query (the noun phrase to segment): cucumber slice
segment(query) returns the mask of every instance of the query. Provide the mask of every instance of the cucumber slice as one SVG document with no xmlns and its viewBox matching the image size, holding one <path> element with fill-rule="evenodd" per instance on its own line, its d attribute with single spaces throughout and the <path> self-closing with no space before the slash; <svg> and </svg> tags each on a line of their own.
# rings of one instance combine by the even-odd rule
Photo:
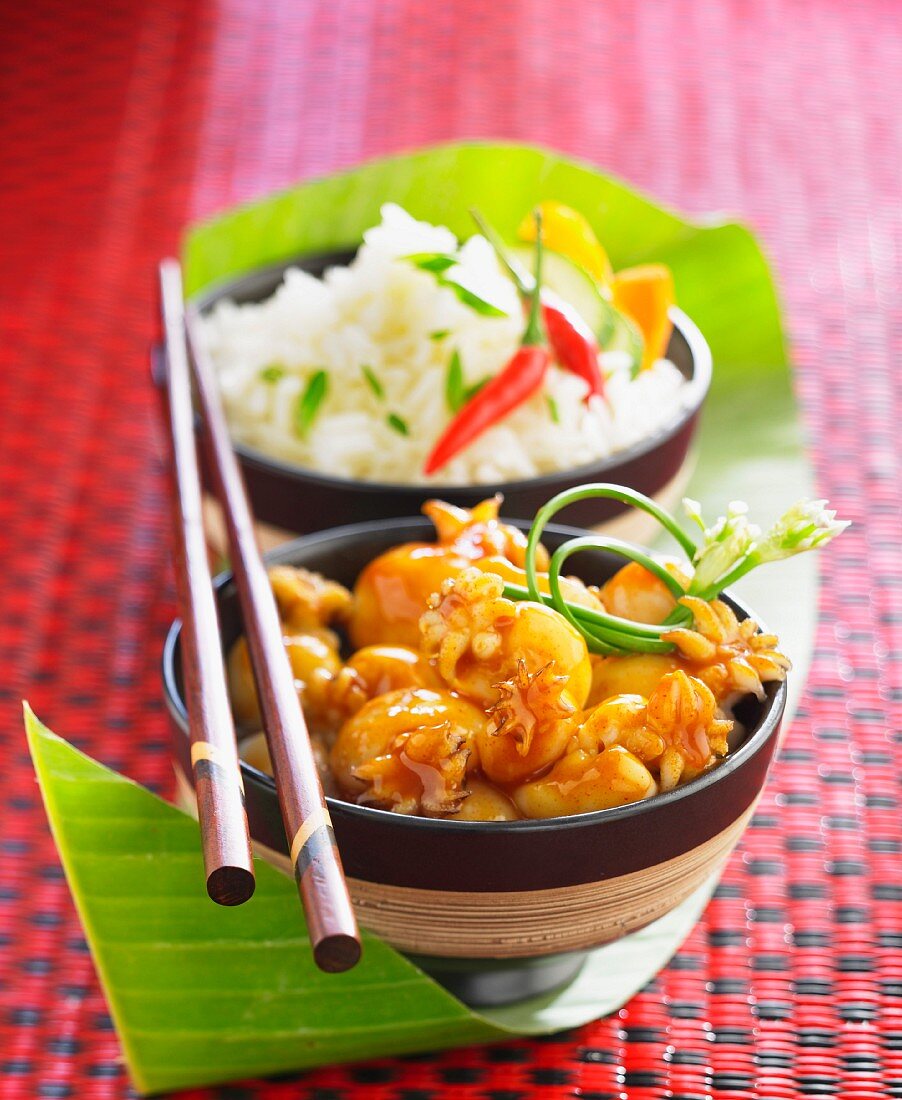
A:
<svg viewBox="0 0 902 1100">
<path fill-rule="evenodd" d="M 635 378 L 640 371 L 644 354 L 644 338 L 640 330 L 633 320 L 610 304 L 605 302 L 610 311 L 612 322 L 612 330 L 608 339 L 600 345 L 603 351 L 626 351 L 630 356 L 630 377 Z"/>
<path fill-rule="evenodd" d="M 592 329 L 602 351 L 614 350 L 627 352 L 630 357 L 631 378 L 640 372 L 644 351 L 644 339 L 637 325 L 607 299 L 594 279 L 581 267 L 562 254 L 547 250 L 543 254 L 543 284 L 575 309 Z M 534 247 L 520 245 L 507 248 L 508 254 L 524 274 L 532 273 L 535 258 Z"/>
<path fill-rule="evenodd" d="M 619 326 L 619 312 L 615 309 L 607 298 L 601 295 L 603 319 L 600 325 L 596 330 L 596 336 L 600 349 L 604 350 L 614 336 Z"/>
<path fill-rule="evenodd" d="M 596 282 L 585 270 L 563 255 L 546 249 L 543 254 L 543 284 L 576 310 L 596 335 L 600 346 L 604 346 L 614 327 L 610 304 L 604 299 Z M 531 277 L 534 269 L 535 253 L 533 246 L 507 246 L 507 252 L 520 268 Z"/>
</svg>

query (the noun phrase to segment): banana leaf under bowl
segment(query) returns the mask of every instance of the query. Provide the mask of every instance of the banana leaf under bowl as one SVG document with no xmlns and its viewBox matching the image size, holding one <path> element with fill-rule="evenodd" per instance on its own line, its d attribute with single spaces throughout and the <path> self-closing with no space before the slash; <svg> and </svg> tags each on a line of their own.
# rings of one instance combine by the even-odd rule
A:
<svg viewBox="0 0 902 1100">
<path fill-rule="evenodd" d="M 671 496 L 667 488 L 679 483 L 711 381 L 711 353 L 701 331 L 681 309 L 671 309 L 673 328 L 667 355 L 688 382 L 670 421 L 645 439 L 595 462 L 533 478 L 487 484 L 467 485 L 380 483 L 329 475 L 285 461 L 237 441 L 235 445 L 256 520 L 289 535 L 322 530 L 348 522 L 387 519 L 418 513 L 424 502 L 436 496 L 465 508 L 497 493 L 503 494 L 507 516 L 531 517 L 555 493 L 591 481 L 607 481 L 631 487 L 655 498 Z M 264 301 L 275 292 L 288 268 L 295 267 L 319 276 L 329 267 L 349 263 L 355 252 L 344 250 L 298 256 L 213 285 L 194 298 L 194 304 L 205 314 L 223 299 L 242 304 Z M 602 523 L 626 509 L 617 500 L 595 500 L 573 507 L 572 516 L 575 523 Z M 209 474 L 203 473 L 209 489 Z"/>
<path fill-rule="evenodd" d="M 769 685 L 763 702 L 750 698 L 738 714 L 747 731 L 744 742 L 717 768 L 675 790 L 638 803 L 570 817 L 510 822 L 467 822 L 411 817 L 329 798 L 329 808 L 360 924 L 409 956 L 456 995 L 471 1004 L 500 1004 L 531 996 L 562 984 L 577 972 L 585 952 L 648 925 L 670 911 L 719 871 L 751 816 L 777 743 L 786 697 L 786 683 Z M 351 586 L 366 563 L 395 544 L 434 539 L 432 525 L 424 518 L 407 518 L 392 524 L 369 522 L 308 535 L 278 549 L 268 561 L 304 566 Z M 288 868 L 287 846 L 273 778 L 244 763 L 242 767 L 251 832 L 265 854 Z M 173 724 L 175 762 L 186 794 L 190 797 L 190 752 L 181 676 L 181 624 L 174 623 L 166 642 L 163 671 L 166 699 Z M 229 574 L 216 582 L 224 652 L 242 630 L 236 593 Z M 577 556 L 575 570 L 587 583 L 602 584 L 623 562 L 616 556 L 593 550 Z M 565 527 L 547 527 L 543 540 L 551 550 L 579 532 Z M 726 599 L 741 619 L 751 613 L 727 595 Z"/>
</svg>

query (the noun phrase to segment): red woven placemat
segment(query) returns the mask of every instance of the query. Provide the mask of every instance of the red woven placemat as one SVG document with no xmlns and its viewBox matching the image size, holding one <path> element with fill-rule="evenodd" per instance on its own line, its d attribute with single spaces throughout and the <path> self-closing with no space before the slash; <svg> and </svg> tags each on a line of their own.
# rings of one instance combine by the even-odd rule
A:
<svg viewBox="0 0 902 1100">
<path fill-rule="evenodd" d="M 856 525 L 826 557 L 822 613 L 810 686 L 758 813 L 703 920 L 672 964 L 617 1016 L 553 1039 L 319 1071 L 286 1082 L 241 1084 L 216 1091 L 221 1098 L 524 1098 L 902 1096 L 902 835 L 898 810 L 900 763 L 899 360 L 902 355 L 902 129 L 899 119 L 902 25 L 896 4 L 821 0 L 649 3 L 582 0 L 464 0 L 431 5 L 412 0 L 295 2 L 37 2 L 3 5 L 0 76 L 0 358 L 0 737 L 0 1094 L 8 1098 L 118 1097 L 130 1094 L 110 1023 L 45 823 L 20 729 L 19 699 L 28 695 L 41 717 L 98 757 L 166 794 L 172 783 L 157 671 L 163 629 L 173 610 L 159 425 L 145 360 L 153 325 L 153 265 L 188 219 L 236 200 L 376 154 L 452 137 L 499 136 L 547 143 L 593 161 L 687 210 L 733 208 L 760 229 L 781 275 L 820 490 Z"/>
</svg>

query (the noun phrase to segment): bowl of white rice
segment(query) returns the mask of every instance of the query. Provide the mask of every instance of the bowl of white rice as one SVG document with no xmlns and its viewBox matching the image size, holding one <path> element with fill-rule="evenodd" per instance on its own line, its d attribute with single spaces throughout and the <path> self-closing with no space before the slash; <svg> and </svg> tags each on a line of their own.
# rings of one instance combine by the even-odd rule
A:
<svg viewBox="0 0 902 1100">
<path fill-rule="evenodd" d="M 476 234 L 461 245 L 448 229 L 415 220 L 399 206 L 383 206 L 381 223 L 366 232 L 358 251 L 301 256 L 212 287 L 194 302 L 203 315 L 202 335 L 216 372 L 228 422 L 258 520 L 288 532 L 304 533 L 345 523 L 409 515 L 434 496 L 465 507 L 502 492 L 507 515 L 529 518 L 553 493 L 587 481 L 616 481 L 656 497 L 666 491 L 683 469 L 711 376 L 711 354 L 699 330 L 680 309 L 670 310 L 673 329 L 665 356 L 636 374 L 625 350 L 602 350 L 599 360 L 605 396 L 588 399 L 584 380 L 552 362 L 540 389 L 430 476 L 423 472 L 424 462 L 464 398 L 500 372 L 519 346 L 525 314 L 516 288 L 485 238 Z M 412 256 L 456 254 L 453 285 L 411 261 Z M 598 501 L 591 501 L 592 521 L 600 519 Z"/>
</svg>

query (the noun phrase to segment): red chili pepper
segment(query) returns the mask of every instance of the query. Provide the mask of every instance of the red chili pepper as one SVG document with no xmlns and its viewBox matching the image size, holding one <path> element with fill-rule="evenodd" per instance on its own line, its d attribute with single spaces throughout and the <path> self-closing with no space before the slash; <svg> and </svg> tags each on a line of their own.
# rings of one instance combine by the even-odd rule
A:
<svg viewBox="0 0 902 1100">
<path fill-rule="evenodd" d="M 501 420 L 535 393 L 543 383 L 551 360 L 550 354 L 544 345 L 545 336 L 539 308 L 541 280 L 541 256 L 542 252 L 540 216 L 537 211 L 537 231 L 535 285 L 532 295 L 528 321 L 518 350 L 501 371 L 468 402 L 451 421 L 423 465 L 426 476 L 437 471 L 490 427 Z"/>
<path fill-rule="evenodd" d="M 575 309 L 547 290 L 542 288 L 541 295 L 543 319 L 554 355 L 561 366 L 583 379 L 588 385 L 587 402 L 592 396 L 604 394 L 604 379 L 598 363 L 599 347 L 592 331 Z M 474 209 L 471 214 L 480 230 L 492 246 L 499 259 L 508 271 L 525 302 L 531 301 L 532 291 L 521 269 L 508 258 L 496 234 Z"/>
<path fill-rule="evenodd" d="M 460 411 L 449 424 L 425 462 L 424 473 L 428 475 L 437 471 L 485 431 L 506 416 L 535 393 L 544 380 L 550 360 L 549 352 L 541 346 L 528 345 L 521 346 L 502 371 L 481 389 Z"/>
<path fill-rule="evenodd" d="M 589 388 L 586 399 L 604 394 L 604 380 L 598 363 L 599 349 L 591 329 L 575 311 L 565 303 L 556 299 L 549 293 L 543 292 L 543 317 L 551 347 L 558 362 L 564 367 L 584 380 Z"/>
</svg>

